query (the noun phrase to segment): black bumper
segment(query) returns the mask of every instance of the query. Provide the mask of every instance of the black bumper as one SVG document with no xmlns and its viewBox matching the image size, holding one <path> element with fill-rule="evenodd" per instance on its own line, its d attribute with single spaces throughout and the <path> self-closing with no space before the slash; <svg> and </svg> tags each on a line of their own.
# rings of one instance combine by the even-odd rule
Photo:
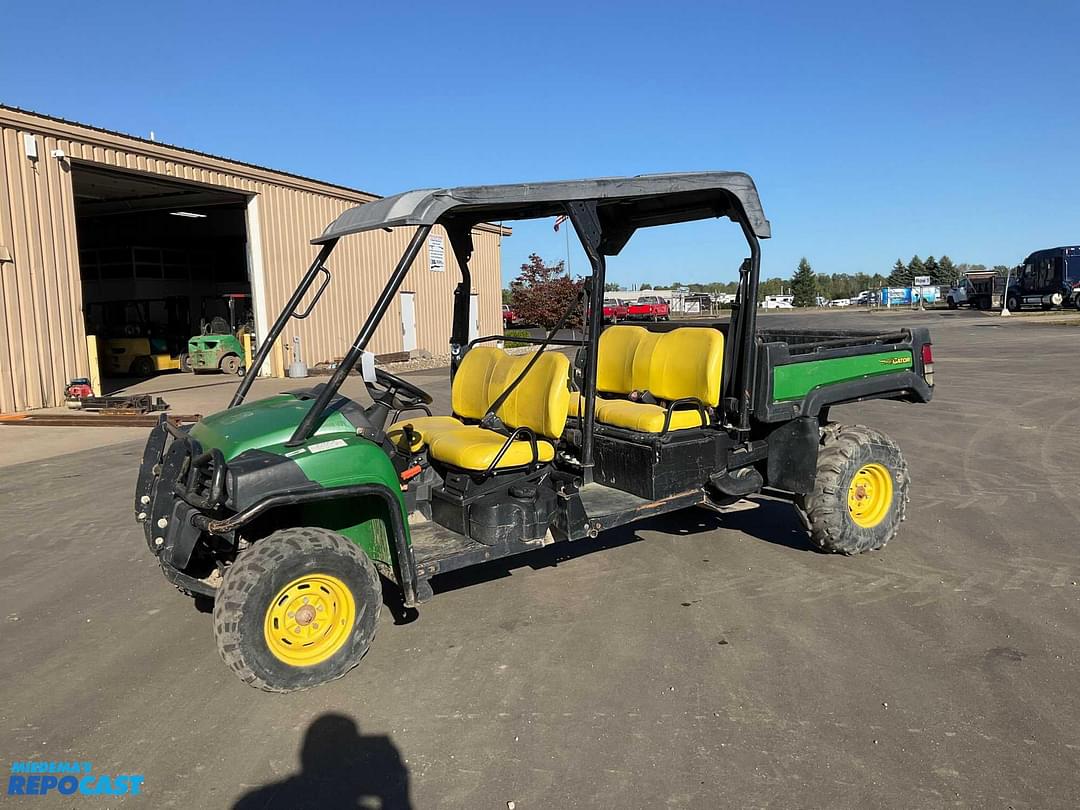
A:
<svg viewBox="0 0 1080 810">
<path fill-rule="evenodd" d="M 219 509 L 224 497 L 225 463 L 219 451 L 204 453 L 198 443 L 183 429 L 172 425 L 163 414 L 147 440 L 137 481 L 134 502 L 135 519 L 142 525 L 148 547 L 164 568 L 171 568 L 180 574 L 188 565 L 202 531 L 193 522 L 194 516 Z"/>
</svg>

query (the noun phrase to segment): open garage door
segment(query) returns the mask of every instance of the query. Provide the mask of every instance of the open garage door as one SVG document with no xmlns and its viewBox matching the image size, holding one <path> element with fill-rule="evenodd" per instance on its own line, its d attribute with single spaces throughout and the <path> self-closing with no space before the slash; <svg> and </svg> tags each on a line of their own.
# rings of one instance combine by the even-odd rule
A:
<svg viewBox="0 0 1080 810">
<path fill-rule="evenodd" d="M 96 348 L 104 392 L 116 391 L 144 378 L 189 371 L 194 356 L 200 371 L 236 373 L 243 372 L 245 337 L 251 330 L 252 302 L 248 263 L 246 218 L 247 196 L 212 187 L 162 180 L 155 176 L 74 163 L 72 173 L 86 333 Z M 190 356 L 189 345 L 195 345 L 199 351 Z"/>
</svg>

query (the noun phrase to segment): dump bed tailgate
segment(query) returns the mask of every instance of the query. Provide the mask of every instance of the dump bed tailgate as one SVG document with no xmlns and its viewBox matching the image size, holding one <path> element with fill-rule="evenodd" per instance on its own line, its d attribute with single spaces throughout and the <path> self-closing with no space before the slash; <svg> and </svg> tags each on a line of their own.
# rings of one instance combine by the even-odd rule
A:
<svg viewBox="0 0 1080 810">
<path fill-rule="evenodd" d="M 876 398 L 887 398 L 918 402 L 929 402 L 934 388 L 930 332 L 922 327 L 881 333 L 864 331 L 794 331 L 762 330 L 758 336 L 757 384 L 755 392 L 755 417 L 764 422 L 781 421 L 804 415 L 814 416 L 830 405 Z"/>
</svg>

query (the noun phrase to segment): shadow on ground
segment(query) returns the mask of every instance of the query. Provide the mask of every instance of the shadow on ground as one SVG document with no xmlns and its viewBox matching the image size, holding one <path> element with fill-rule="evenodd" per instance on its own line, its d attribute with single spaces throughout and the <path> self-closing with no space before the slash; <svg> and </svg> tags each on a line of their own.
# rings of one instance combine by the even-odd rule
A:
<svg viewBox="0 0 1080 810">
<path fill-rule="evenodd" d="M 407 810 L 412 807 L 408 772 L 400 753 L 389 737 L 382 735 L 363 735 L 352 718 L 340 714 L 328 713 L 317 718 L 307 729 L 301 748 L 301 771 L 284 779 L 249 791 L 233 805 L 233 810 L 264 810 L 268 808 L 319 808 L 323 810 L 374 808 L 385 810 Z"/>
<path fill-rule="evenodd" d="M 582 556 L 647 540 L 640 532 L 651 531 L 676 536 L 688 536 L 723 529 L 741 532 L 769 543 L 797 551 L 818 551 L 811 542 L 790 501 L 764 498 L 755 502 L 757 507 L 743 511 L 721 514 L 702 508 L 690 508 L 642 520 L 604 532 L 594 539 L 584 539 L 569 543 L 558 543 L 530 552 L 439 575 L 432 580 L 433 591 L 438 594 L 493 580 L 511 576 L 514 570 L 527 566 L 535 570 L 552 567 Z M 398 610 L 383 596 L 392 611 Z M 407 623 L 399 620 L 395 611 L 395 624 Z"/>
</svg>

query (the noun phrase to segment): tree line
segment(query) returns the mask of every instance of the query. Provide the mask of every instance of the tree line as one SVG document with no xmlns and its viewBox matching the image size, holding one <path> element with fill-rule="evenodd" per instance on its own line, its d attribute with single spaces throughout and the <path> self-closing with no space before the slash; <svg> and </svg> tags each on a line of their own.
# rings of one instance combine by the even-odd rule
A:
<svg viewBox="0 0 1080 810">
<path fill-rule="evenodd" d="M 888 274 L 878 273 L 815 273 L 806 257 L 801 259 L 791 278 L 771 277 L 759 281 L 758 301 L 768 296 L 793 294 L 795 306 L 814 306 L 819 296 L 828 300 L 856 298 L 861 292 L 889 287 L 913 287 L 915 277 L 928 276 L 932 286 L 952 285 L 966 273 L 988 270 L 984 264 L 955 263 L 947 254 L 937 258 L 932 255 L 924 259 L 915 254 L 907 263 L 898 258 Z M 552 322 L 579 289 L 580 281 L 572 281 L 566 276 L 564 262 L 548 264 L 536 254 L 532 254 L 519 275 L 503 293 L 503 302 L 512 306 L 520 318 L 527 318 L 538 324 Z M 668 284 L 654 285 L 646 281 L 638 285 L 638 290 L 684 288 L 693 293 L 736 293 L 737 281 L 697 283 L 684 283 L 674 280 Z M 989 269 L 1004 277 L 1010 270 L 1010 266 L 998 264 Z M 622 289 L 616 282 L 607 282 L 604 291 L 616 293 Z"/>
</svg>

